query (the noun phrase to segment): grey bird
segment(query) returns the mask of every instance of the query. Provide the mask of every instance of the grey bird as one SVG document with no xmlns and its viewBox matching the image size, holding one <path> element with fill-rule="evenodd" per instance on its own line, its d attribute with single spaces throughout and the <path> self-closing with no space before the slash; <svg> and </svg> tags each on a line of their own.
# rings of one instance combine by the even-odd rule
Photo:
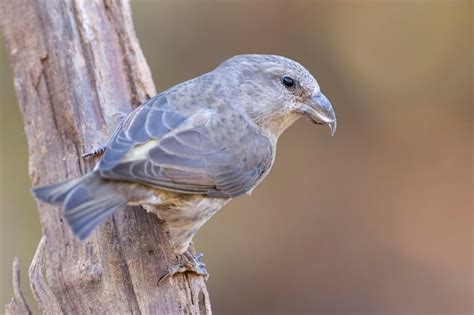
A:
<svg viewBox="0 0 474 315">
<path fill-rule="evenodd" d="M 328 125 L 332 135 L 336 129 L 336 116 L 328 99 L 323 95 L 315 78 L 299 63 L 281 56 L 252 54 L 236 56 L 224 62 L 214 70 L 164 91 L 139 106 L 124 119 L 113 134 L 102 157 L 93 171 L 77 179 L 62 183 L 33 189 L 34 195 L 45 202 L 62 205 L 64 216 L 77 237 L 82 240 L 86 239 L 95 228 L 119 209 L 129 205 L 151 204 L 157 206 L 157 214 L 166 224 L 174 252 L 187 258 L 188 264 L 171 267 L 166 276 L 189 269 L 199 273 L 206 273 L 199 257 L 189 257 L 188 247 L 195 233 L 219 210 L 234 197 L 250 193 L 269 173 L 275 158 L 277 141 L 282 132 L 302 116 L 317 124 Z"/>
</svg>

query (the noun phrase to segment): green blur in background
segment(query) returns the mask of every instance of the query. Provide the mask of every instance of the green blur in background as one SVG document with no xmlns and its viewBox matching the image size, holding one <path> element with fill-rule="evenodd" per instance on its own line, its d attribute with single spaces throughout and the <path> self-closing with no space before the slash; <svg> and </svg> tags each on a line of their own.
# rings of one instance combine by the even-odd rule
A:
<svg viewBox="0 0 474 315">
<path fill-rule="evenodd" d="M 208 285 L 215 314 L 284 314 L 307 313 L 332 314 L 472 314 L 472 175 L 472 2 L 468 1 L 336 1 L 189 1 L 133 1 L 132 6 L 136 29 L 159 91 L 210 70 L 228 57 L 243 53 L 268 53 L 282 55 L 299 61 L 313 73 L 335 108 L 338 119 L 338 131 L 332 138 L 328 129 L 300 120 L 280 139 L 276 162 L 271 173 L 252 195 L 234 200 L 210 221 L 195 238 L 196 249 L 203 252 L 211 275 Z M 14 255 L 21 258 L 24 279 L 41 234 L 36 204 L 30 193 L 27 148 L 5 47 L 0 43 L 0 194 L 1 238 L 0 309 L 11 298 L 11 265 Z M 23 278 L 23 289 L 29 288 Z"/>
</svg>

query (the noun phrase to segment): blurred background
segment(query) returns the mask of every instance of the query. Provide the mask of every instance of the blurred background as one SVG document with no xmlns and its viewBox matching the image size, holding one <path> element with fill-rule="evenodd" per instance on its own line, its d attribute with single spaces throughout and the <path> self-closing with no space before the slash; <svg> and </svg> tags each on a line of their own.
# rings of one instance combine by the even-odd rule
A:
<svg viewBox="0 0 474 315">
<path fill-rule="evenodd" d="M 204 227 L 194 240 L 197 249 L 205 253 L 205 261 L 211 274 L 208 284 L 215 314 L 472 314 L 473 264 L 472 73 L 472 1 L 466 1 L 168 1 L 136 1 L 132 2 L 135 26 L 159 91 L 212 69 L 227 58 L 240 53 L 267 53 L 283 55 L 301 62 L 316 76 L 324 92 L 332 102 L 338 117 L 338 132 L 331 138 L 328 129 L 300 120 L 281 137 L 274 169 L 251 197 L 243 197 L 230 203 Z M 5 47 L 0 43 L 0 190 L 1 242 L 0 305 L 6 304 L 11 296 L 11 263 L 15 255 L 20 257 L 25 274 L 40 237 L 38 213 L 29 189 L 27 148 Z"/>
</svg>

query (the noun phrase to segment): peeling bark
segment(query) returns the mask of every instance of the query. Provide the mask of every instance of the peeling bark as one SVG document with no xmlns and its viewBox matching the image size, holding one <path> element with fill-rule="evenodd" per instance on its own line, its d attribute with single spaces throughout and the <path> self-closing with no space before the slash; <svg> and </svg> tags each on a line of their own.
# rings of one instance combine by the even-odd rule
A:
<svg viewBox="0 0 474 315">
<path fill-rule="evenodd" d="M 150 72 L 133 29 L 130 6 L 127 0 L 66 0 L 62 1 L 34 0 L 0 0 L 0 21 L 9 52 L 17 95 L 23 116 L 30 157 L 30 178 L 33 186 L 50 184 L 78 177 L 91 170 L 94 161 L 82 159 L 80 155 L 104 144 L 116 126 L 120 116 L 156 93 Z M 177 259 L 170 248 L 167 235 L 156 216 L 138 207 L 130 207 L 116 214 L 84 243 L 76 241 L 57 207 L 38 202 L 43 235 L 29 273 L 31 286 L 42 313 L 91 313 L 202 314 L 211 313 L 209 297 L 203 278 L 194 274 L 178 275 L 158 286 L 157 281 L 171 263 L 175 263 Z M 16 304 L 6 310 L 13 314 L 22 314 L 25 310 L 15 295 Z"/>
</svg>

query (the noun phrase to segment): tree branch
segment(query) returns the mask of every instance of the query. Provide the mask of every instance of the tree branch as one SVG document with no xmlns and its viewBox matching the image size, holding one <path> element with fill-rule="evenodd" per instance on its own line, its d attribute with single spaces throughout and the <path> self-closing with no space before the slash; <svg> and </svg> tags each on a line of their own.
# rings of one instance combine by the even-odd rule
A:
<svg viewBox="0 0 474 315">
<path fill-rule="evenodd" d="M 92 0 L 67 0 L 61 1 L 39 0 L 0 0 L 0 19 L 10 57 L 18 100 L 23 115 L 30 156 L 30 175 L 33 186 L 50 184 L 78 177 L 91 169 L 93 163 L 81 159 L 81 155 L 105 143 L 116 126 L 118 113 L 126 113 L 156 92 L 152 78 L 134 31 L 128 1 Z M 169 245 L 167 234 L 156 216 L 138 207 L 131 207 L 119 212 L 84 244 L 75 239 L 57 207 L 38 203 L 43 232 L 47 239 L 42 238 L 30 270 L 31 287 L 42 311 L 56 313 L 158 313 L 162 314 L 191 313 L 211 313 L 209 297 L 203 277 L 192 274 L 176 276 L 158 286 L 156 281 L 176 259 Z"/>
<path fill-rule="evenodd" d="M 43 236 L 41 239 L 29 269 L 29 275 L 30 285 L 34 296 L 40 308 L 41 314 L 61 314 L 61 307 L 48 284 L 45 277 L 46 265 L 46 236 Z"/>
<path fill-rule="evenodd" d="M 31 311 L 28 306 L 25 298 L 21 289 L 20 272 L 20 265 L 18 257 L 15 257 L 13 262 L 12 273 L 12 281 L 14 297 L 12 299 L 9 304 L 6 305 L 6 314 L 31 314 Z"/>
</svg>

